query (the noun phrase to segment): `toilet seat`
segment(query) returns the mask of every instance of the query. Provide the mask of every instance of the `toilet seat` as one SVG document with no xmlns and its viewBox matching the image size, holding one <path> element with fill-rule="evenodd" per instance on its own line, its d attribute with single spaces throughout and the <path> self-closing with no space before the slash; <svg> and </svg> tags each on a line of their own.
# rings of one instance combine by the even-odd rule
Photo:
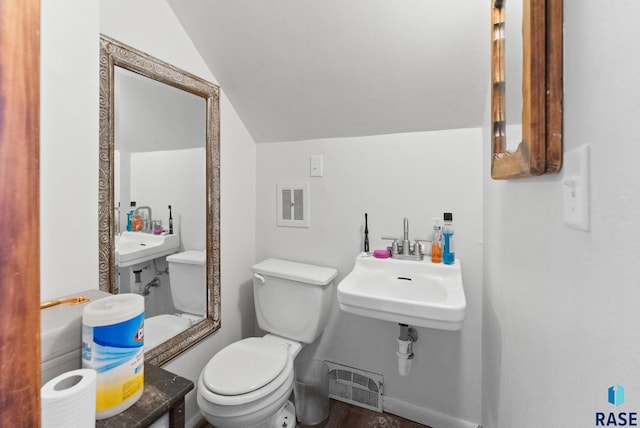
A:
<svg viewBox="0 0 640 428">
<path fill-rule="evenodd" d="M 291 356 L 286 346 L 261 338 L 253 337 L 238 341 L 229 345 L 214 355 L 205 367 L 201 375 L 201 385 L 204 389 L 203 394 L 209 402 L 223 405 L 236 405 L 248 403 L 265 397 L 284 385 L 293 383 L 293 364 Z"/>
</svg>

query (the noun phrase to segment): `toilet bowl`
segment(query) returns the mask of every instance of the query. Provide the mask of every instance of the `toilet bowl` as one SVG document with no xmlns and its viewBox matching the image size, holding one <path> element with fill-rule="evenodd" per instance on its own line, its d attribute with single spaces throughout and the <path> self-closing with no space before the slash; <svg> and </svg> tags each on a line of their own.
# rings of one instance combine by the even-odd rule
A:
<svg viewBox="0 0 640 428">
<path fill-rule="evenodd" d="M 261 338 L 255 337 L 244 339 L 227 346 L 213 357 L 202 372 L 198 380 L 198 405 L 205 418 L 216 427 L 265 428 L 276 426 L 278 420 L 281 416 L 281 410 L 285 410 L 285 417 L 289 416 L 291 422 L 287 425 L 295 424 L 293 411 L 286 412 L 285 406 L 292 392 L 294 376 L 293 360 L 303 345 L 272 335 L 268 335 Z"/>
<path fill-rule="evenodd" d="M 337 273 L 335 269 L 274 259 L 269 259 L 253 266 L 254 278 L 253 287 L 258 326 L 268 332 L 264 337 L 253 337 L 240 340 L 225 347 L 212 357 L 198 378 L 197 401 L 201 411 L 207 421 L 218 428 L 272 428 L 278 426 L 296 426 L 294 406 L 288 400 L 292 392 L 294 379 L 293 360 L 306 343 L 312 343 L 323 331 L 334 296 L 333 281 Z"/>
<path fill-rule="evenodd" d="M 186 317 L 170 314 L 162 314 L 144 319 L 144 346 L 146 351 L 150 350 L 169 339 L 175 336 L 193 325 L 194 321 Z"/>
</svg>

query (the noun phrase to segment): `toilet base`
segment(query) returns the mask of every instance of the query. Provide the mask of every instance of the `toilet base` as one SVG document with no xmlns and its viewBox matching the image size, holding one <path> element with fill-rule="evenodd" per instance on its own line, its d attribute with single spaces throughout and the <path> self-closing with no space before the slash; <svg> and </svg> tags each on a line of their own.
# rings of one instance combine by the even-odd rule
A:
<svg viewBox="0 0 640 428">
<path fill-rule="evenodd" d="M 287 401 L 282 409 L 279 413 L 277 419 L 275 427 L 278 428 L 295 428 L 296 424 L 295 406 L 291 401 Z"/>
<path fill-rule="evenodd" d="M 241 421 L 235 418 L 231 418 L 226 420 L 222 420 L 218 419 L 214 420 L 203 413 L 202 413 L 205 418 L 210 424 L 221 427 L 238 428 L 296 428 L 296 421 L 295 406 L 291 401 L 287 400 L 278 411 L 267 419 L 255 424 L 247 425 L 246 421 Z"/>
<path fill-rule="evenodd" d="M 295 406 L 292 402 L 288 400 L 278 412 L 267 420 L 260 423 L 249 428 L 296 428 L 296 423 Z"/>
</svg>

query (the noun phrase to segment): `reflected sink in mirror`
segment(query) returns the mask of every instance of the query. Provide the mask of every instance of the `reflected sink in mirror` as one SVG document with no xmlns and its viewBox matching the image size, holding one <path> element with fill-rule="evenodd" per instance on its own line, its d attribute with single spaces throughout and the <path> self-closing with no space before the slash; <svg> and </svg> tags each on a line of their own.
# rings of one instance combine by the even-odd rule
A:
<svg viewBox="0 0 640 428">
<path fill-rule="evenodd" d="M 466 300 L 462 282 L 460 261 L 456 260 L 453 265 L 436 264 L 429 260 L 417 261 L 400 260 L 391 258 L 379 259 L 371 256 L 359 255 L 356 259 L 353 270 L 341 281 L 337 288 L 337 296 L 341 310 L 363 316 L 415 326 L 449 330 L 460 330 L 466 313 Z"/>
<path fill-rule="evenodd" d="M 125 267 L 178 252 L 180 245 L 180 239 L 178 234 L 156 235 L 148 233 L 138 232 L 131 232 L 125 231 L 115 237 L 116 263 L 121 267 Z"/>
</svg>

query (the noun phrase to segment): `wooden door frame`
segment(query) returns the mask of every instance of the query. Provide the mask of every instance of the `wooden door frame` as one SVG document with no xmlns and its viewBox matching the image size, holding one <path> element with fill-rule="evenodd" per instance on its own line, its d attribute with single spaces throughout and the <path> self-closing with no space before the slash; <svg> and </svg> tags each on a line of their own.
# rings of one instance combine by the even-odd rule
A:
<svg viewBox="0 0 640 428">
<path fill-rule="evenodd" d="M 0 374 L 0 426 L 12 427 L 23 426 L 38 427 L 40 423 L 40 318 L 39 179 L 40 11 L 40 0 L 1 0 L 0 5 L 0 230 L 2 234 L 0 241 Z"/>
</svg>

